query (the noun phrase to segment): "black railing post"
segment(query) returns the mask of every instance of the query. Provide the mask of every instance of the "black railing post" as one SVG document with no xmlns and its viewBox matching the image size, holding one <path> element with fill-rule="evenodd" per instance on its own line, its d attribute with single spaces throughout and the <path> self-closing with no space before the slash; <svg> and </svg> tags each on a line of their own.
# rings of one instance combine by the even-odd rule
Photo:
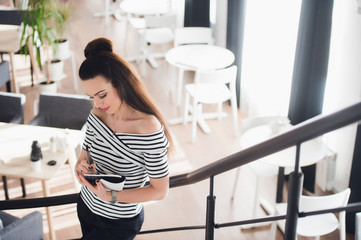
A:
<svg viewBox="0 0 361 240">
<path fill-rule="evenodd" d="M 283 199 L 283 188 L 285 180 L 285 168 L 283 167 L 279 167 L 277 182 L 276 200 L 276 203 L 282 203 Z"/>
<path fill-rule="evenodd" d="M 210 192 L 208 196 L 207 197 L 207 201 L 206 220 L 206 232 L 205 239 L 208 240 L 213 240 L 214 238 L 215 217 L 215 201 L 216 197 L 215 197 L 213 192 L 214 184 L 214 176 L 211 176 L 210 179 Z"/>
<path fill-rule="evenodd" d="M 295 167 L 294 171 L 290 174 L 289 181 L 288 200 L 287 207 L 287 211 L 284 240 L 296 240 L 297 232 L 297 228 L 299 204 L 300 197 L 302 188 L 303 176 L 302 172 L 300 172 L 299 162 L 300 154 L 300 144 L 297 144 L 296 149 L 296 160 Z"/>
</svg>

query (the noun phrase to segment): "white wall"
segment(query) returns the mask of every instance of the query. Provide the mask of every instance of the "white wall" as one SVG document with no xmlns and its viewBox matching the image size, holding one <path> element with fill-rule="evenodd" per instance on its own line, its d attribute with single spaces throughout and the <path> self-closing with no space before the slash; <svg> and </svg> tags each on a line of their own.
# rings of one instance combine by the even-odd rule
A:
<svg viewBox="0 0 361 240">
<path fill-rule="evenodd" d="M 357 5 L 355 0 L 336 0 L 334 3 L 333 22 L 329 63 L 324 104 L 324 113 L 330 113 L 355 103 L 361 100 L 361 16 L 357 12 Z M 357 124 L 354 124 L 328 134 L 326 138 L 331 149 L 337 153 L 336 168 L 335 190 L 338 191 L 348 187 L 353 154 Z"/>
<path fill-rule="evenodd" d="M 222 47 L 226 47 L 227 27 L 227 8 L 228 6 L 227 1 L 223 0 L 211 0 L 213 1 L 217 1 L 215 2 L 216 6 L 216 23 L 214 27 L 214 32 L 215 44 Z"/>
<path fill-rule="evenodd" d="M 184 16 L 185 4 L 185 0 L 171 0 L 171 8 L 173 12 L 177 13 L 177 27 L 183 27 L 184 25 Z"/>
</svg>

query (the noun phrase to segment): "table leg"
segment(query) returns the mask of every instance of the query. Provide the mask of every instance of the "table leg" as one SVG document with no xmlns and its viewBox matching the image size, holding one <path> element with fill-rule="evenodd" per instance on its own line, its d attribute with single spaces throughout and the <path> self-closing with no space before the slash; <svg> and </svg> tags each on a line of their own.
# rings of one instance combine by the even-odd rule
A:
<svg viewBox="0 0 361 240">
<path fill-rule="evenodd" d="M 25 183 L 25 179 L 23 178 L 21 178 L 20 181 L 22 189 L 22 193 L 23 195 L 21 196 L 26 197 L 26 192 Z"/>
<path fill-rule="evenodd" d="M 211 132 L 211 130 L 209 126 L 204 120 L 204 118 L 200 117 L 197 120 L 197 122 L 200 127 L 203 131 L 203 132 L 207 133 L 207 134 Z M 168 121 L 169 125 L 175 125 L 179 124 L 184 123 L 184 118 L 182 117 L 178 118 L 171 119 Z M 185 122 L 191 122 L 192 120 L 192 116 L 188 116 Z"/>
<path fill-rule="evenodd" d="M 147 52 L 146 55 L 147 53 L 146 60 L 148 61 L 152 68 L 156 69 L 158 68 L 158 64 L 153 56 Z"/>
<path fill-rule="evenodd" d="M 113 0 L 113 2 L 111 5 L 110 0 L 105 0 L 104 12 L 98 12 L 93 14 L 94 17 L 105 17 L 105 21 L 106 25 L 109 25 L 110 21 L 110 16 L 114 16 L 116 20 L 120 21 L 122 20 L 121 16 L 120 9 L 117 8 L 117 5 L 115 1 Z"/>
<path fill-rule="evenodd" d="M 157 69 L 158 68 L 158 64 L 155 59 L 155 58 L 149 51 L 149 46 L 147 42 L 145 40 L 145 32 L 141 32 L 140 35 L 141 40 L 140 40 L 142 43 L 140 47 L 140 53 L 138 59 L 138 61 L 140 57 L 140 62 L 140 63 L 144 63 L 145 61 L 149 61 L 148 62 L 153 69 Z M 139 61 L 136 62 L 139 63 Z"/>
<path fill-rule="evenodd" d="M 182 93 L 183 87 L 184 71 L 183 69 L 179 69 L 178 75 L 177 88 L 177 106 L 180 106 L 181 105 Z"/>
<path fill-rule="evenodd" d="M 53 228 L 53 221 L 50 207 L 46 207 L 46 211 L 48 223 L 49 233 L 49 238 L 50 240 L 54 240 L 56 239 L 55 232 Z M 42 185 L 45 198 L 46 197 L 50 196 L 50 191 L 47 184 L 46 180 L 42 180 Z"/>
<path fill-rule="evenodd" d="M 209 126 L 205 121 L 207 119 L 213 119 L 218 118 L 219 114 L 217 113 L 202 113 L 201 116 L 198 117 L 197 121 L 200 127 L 203 131 L 203 132 L 207 133 L 207 134 L 211 132 L 211 130 Z M 183 117 L 171 119 L 167 122 L 171 125 L 175 125 L 180 124 L 186 122 L 191 122 L 192 120 L 192 116 L 188 116 L 185 122 Z M 223 117 L 227 116 L 227 113 L 223 112 L 221 115 L 221 117 Z"/>
<path fill-rule="evenodd" d="M 106 25 L 109 25 L 110 15 L 112 15 L 112 12 L 110 10 L 110 0 L 105 0 L 105 11 L 103 12 L 94 13 L 94 16 L 97 17 L 103 17 L 103 16 L 105 17 L 105 21 Z"/>
<path fill-rule="evenodd" d="M 2 176 L 3 185 L 5 196 L 5 200 L 9 200 L 9 197 L 7 184 L 7 180 L 6 176 Z"/>
<path fill-rule="evenodd" d="M 273 207 L 267 200 L 259 198 L 259 191 L 260 191 L 259 187 L 260 187 L 259 183 L 260 177 L 258 176 L 256 176 L 256 180 L 255 193 L 253 207 L 252 218 L 255 219 L 257 214 L 257 209 L 260 204 L 269 216 L 273 214 Z M 269 222 L 260 222 L 262 223 L 258 223 L 243 225 L 242 224 L 241 229 L 248 229 L 258 227 L 266 226 L 270 224 Z"/>
<path fill-rule="evenodd" d="M 205 121 L 205 120 L 202 116 L 202 114 L 199 114 L 197 121 L 197 122 L 202 130 L 203 130 L 204 133 L 209 134 L 211 132 L 211 128 L 209 126 Z"/>
</svg>

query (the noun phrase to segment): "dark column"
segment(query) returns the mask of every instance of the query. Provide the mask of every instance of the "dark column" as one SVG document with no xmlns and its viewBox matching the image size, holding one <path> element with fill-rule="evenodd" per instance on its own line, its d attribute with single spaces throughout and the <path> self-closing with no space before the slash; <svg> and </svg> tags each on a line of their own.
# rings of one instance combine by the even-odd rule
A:
<svg viewBox="0 0 361 240">
<path fill-rule="evenodd" d="M 184 26 L 187 27 L 210 27 L 210 21 L 209 17 L 210 7 L 210 0 L 185 0 L 185 7 Z"/>
<path fill-rule="evenodd" d="M 238 68 L 236 84 L 237 98 L 237 102 L 239 105 L 240 93 L 241 76 L 242 56 L 243 47 L 244 31 L 246 11 L 246 6 L 247 0 L 228 0 L 227 19 L 227 35 L 226 46 L 229 50 L 233 52 L 235 56 L 235 64 Z"/>
<path fill-rule="evenodd" d="M 293 74 L 291 93 L 288 116 L 292 124 L 297 124 L 322 113 L 323 102 L 325 85 L 326 81 L 328 64 L 330 40 L 332 20 L 333 0 L 303 0 L 302 5 L 299 26 Z M 315 171 L 315 165 L 309 167 L 303 168 L 304 178 L 304 188 L 314 193 Z"/>
</svg>

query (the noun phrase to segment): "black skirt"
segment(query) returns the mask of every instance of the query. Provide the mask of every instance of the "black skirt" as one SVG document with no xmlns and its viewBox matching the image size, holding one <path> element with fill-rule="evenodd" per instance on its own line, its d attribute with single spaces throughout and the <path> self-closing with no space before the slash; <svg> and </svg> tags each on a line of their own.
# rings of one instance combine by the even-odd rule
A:
<svg viewBox="0 0 361 240">
<path fill-rule="evenodd" d="M 77 210 L 78 216 L 80 223 L 83 236 L 81 239 L 92 240 L 105 239 L 110 240 L 114 239 L 121 240 L 130 240 L 134 239 L 141 229 L 144 219 L 144 208 L 137 216 L 130 218 L 114 219 L 110 219 L 94 214 L 85 204 L 81 198 L 79 193 L 77 206 Z"/>
</svg>

